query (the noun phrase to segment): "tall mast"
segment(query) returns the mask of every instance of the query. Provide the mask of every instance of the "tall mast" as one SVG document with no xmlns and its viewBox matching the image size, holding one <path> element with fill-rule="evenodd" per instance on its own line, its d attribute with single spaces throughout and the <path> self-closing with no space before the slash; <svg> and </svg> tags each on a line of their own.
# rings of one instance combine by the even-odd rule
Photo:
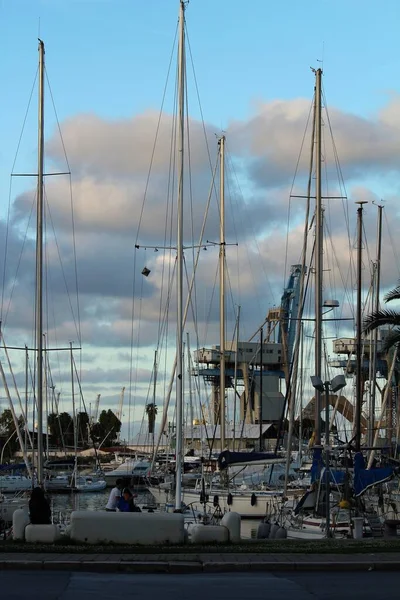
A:
<svg viewBox="0 0 400 600">
<path fill-rule="evenodd" d="M 39 90 L 38 113 L 38 169 L 37 192 L 37 227 L 36 250 L 36 332 L 37 354 L 37 413 L 38 411 L 37 426 L 37 473 L 38 485 L 42 487 L 44 478 L 43 469 L 43 221 L 44 201 L 43 203 L 44 172 L 44 74 L 45 62 L 44 57 L 45 53 L 43 41 L 39 40 Z"/>
<path fill-rule="evenodd" d="M 178 204 L 177 209 L 177 345 L 176 358 L 177 362 L 176 373 L 176 472 L 175 505 L 176 510 L 181 510 L 182 477 L 183 423 L 183 182 L 184 160 L 184 143 L 185 77 L 185 39 L 184 20 L 185 4 L 184 0 L 180 0 L 179 23 L 178 73 L 178 134 L 176 139 L 177 159 Z"/>
<path fill-rule="evenodd" d="M 315 96 L 315 127 L 316 149 L 316 226 L 315 253 L 315 375 L 320 378 L 322 373 L 322 296 L 323 271 L 323 215 L 321 191 L 321 171 L 322 153 L 321 134 L 322 112 L 321 108 L 322 92 L 321 80 L 322 78 L 322 70 L 318 68 L 315 72 L 316 77 Z M 321 442 L 320 418 L 321 414 L 321 392 L 315 389 L 315 445 L 319 446 Z"/>
<path fill-rule="evenodd" d="M 187 358 L 188 364 L 187 368 L 188 372 L 188 376 L 189 398 L 189 407 L 190 429 L 190 433 L 192 445 L 193 445 L 194 435 L 194 417 L 193 404 L 191 378 L 191 365 L 190 342 L 190 336 L 188 331 L 187 333 Z"/>
<path fill-rule="evenodd" d="M 72 342 L 70 342 L 70 358 L 71 380 L 72 408 L 73 412 L 73 421 L 74 443 L 74 469 L 73 476 L 71 482 L 71 487 L 76 487 L 77 481 L 77 461 L 78 439 L 78 424 L 76 406 L 75 401 L 74 378 L 74 364 Z"/>
<path fill-rule="evenodd" d="M 370 353 L 371 369 L 371 383 L 372 381 L 371 391 L 369 413 L 369 436 L 368 445 L 372 447 L 374 438 L 375 416 L 376 384 L 375 376 L 376 376 L 377 352 L 378 332 L 378 327 L 372 331 L 372 341 Z M 374 286 L 374 292 L 373 313 L 377 313 L 379 311 L 380 303 L 380 284 L 381 262 L 382 232 L 382 214 L 383 206 L 378 204 L 377 244 L 377 257 Z"/>
<path fill-rule="evenodd" d="M 219 139 L 220 159 L 220 245 L 219 260 L 220 282 L 220 384 L 219 388 L 220 420 L 220 430 L 221 452 L 225 449 L 226 444 L 225 435 L 225 183 L 224 179 L 225 169 L 225 135 Z"/>
<path fill-rule="evenodd" d="M 357 263 L 357 294 L 356 317 L 356 393 L 354 430 L 355 444 L 355 448 L 356 452 L 360 451 L 361 439 L 361 423 L 362 391 L 362 341 L 361 337 L 362 331 L 362 299 L 361 295 L 362 289 L 362 238 L 363 216 L 363 204 L 368 203 L 365 201 L 358 201 L 359 207 L 357 210 Z"/>
</svg>

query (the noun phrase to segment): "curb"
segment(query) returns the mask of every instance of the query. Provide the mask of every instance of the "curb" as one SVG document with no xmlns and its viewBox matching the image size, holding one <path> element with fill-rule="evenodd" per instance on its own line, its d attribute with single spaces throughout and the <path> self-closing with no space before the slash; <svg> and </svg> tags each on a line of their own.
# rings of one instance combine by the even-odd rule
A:
<svg viewBox="0 0 400 600">
<path fill-rule="evenodd" d="M 0 561 L 0 570 L 33 570 L 82 572 L 147 574 L 181 574 L 204 573 L 261 572 L 293 572 L 332 571 L 339 572 L 400 571 L 400 561 L 370 562 L 284 562 L 202 562 L 190 561 L 186 562 L 180 561 L 170 562 L 108 561 L 104 562 L 92 561 L 39 561 L 14 560 L 12 561 Z"/>
</svg>

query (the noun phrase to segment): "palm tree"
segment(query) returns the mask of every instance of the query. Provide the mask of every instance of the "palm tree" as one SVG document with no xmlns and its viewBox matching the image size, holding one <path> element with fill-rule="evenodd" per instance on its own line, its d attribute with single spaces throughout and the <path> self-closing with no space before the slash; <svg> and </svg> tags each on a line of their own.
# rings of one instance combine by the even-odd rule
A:
<svg viewBox="0 0 400 600">
<path fill-rule="evenodd" d="M 368 315 L 364 320 L 364 333 L 367 334 L 379 327 L 387 325 L 392 327 L 391 331 L 385 340 L 383 346 L 383 350 L 387 351 L 400 342 L 400 313 L 392 309 L 388 309 L 384 310 L 375 311 Z M 387 293 L 384 298 L 384 302 L 387 303 L 393 300 L 400 300 L 400 282 L 397 287 Z"/>
<path fill-rule="evenodd" d="M 148 429 L 149 433 L 154 435 L 155 422 L 158 410 L 157 406 L 153 403 L 148 403 L 145 408 L 148 419 Z"/>
</svg>

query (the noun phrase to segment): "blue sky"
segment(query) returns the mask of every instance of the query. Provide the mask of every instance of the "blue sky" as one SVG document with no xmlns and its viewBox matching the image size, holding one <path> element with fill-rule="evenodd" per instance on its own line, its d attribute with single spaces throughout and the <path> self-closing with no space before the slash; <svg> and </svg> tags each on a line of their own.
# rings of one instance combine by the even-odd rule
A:
<svg viewBox="0 0 400 600">
<path fill-rule="evenodd" d="M 212 134 L 228 129 L 243 165 L 248 161 L 246 193 L 251 191 L 251 208 L 260 222 L 260 209 L 274 216 L 273 230 L 255 229 L 275 284 L 275 299 L 282 293 L 284 238 L 279 231 L 285 229 L 287 190 L 291 182 L 315 82 L 309 67 L 323 66 L 326 96 L 338 130 L 339 154 L 351 185 L 368 187 L 356 197 L 391 195 L 395 211 L 400 193 L 397 157 L 400 153 L 398 102 L 383 119 L 379 115 L 399 93 L 400 71 L 398 29 L 400 6 L 396 0 L 318 0 L 289 0 L 284 2 L 229 0 L 191 0 L 187 7 L 186 20 L 204 118 Z M 77 232 L 83 224 L 84 259 L 82 268 L 95 291 L 87 304 L 87 334 L 90 343 L 105 348 L 107 341 L 99 321 L 119 325 L 111 334 L 111 342 L 126 347 L 119 339 L 130 329 L 122 291 L 111 302 L 101 264 L 115 274 L 125 258 L 127 270 L 131 247 L 122 245 L 125 239 L 131 242 L 134 223 L 127 217 L 109 224 L 99 208 L 107 207 L 110 214 L 117 201 L 128 212 L 133 195 L 138 206 L 144 166 L 139 164 L 146 139 L 154 138 L 154 127 L 142 118 L 147 110 L 159 111 L 178 18 L 178 0 L 0 0 L 0 32 L 3 50 L 0 57 L 0 73 L 3 85 L 0 101 L 0 214 L 3 218 L 8 198 L 9 176 L 37 67 L 37 40 L 39 29 L 46 48 L 46 67 L 60 123 L 65 136 L 68 156 L 72 160 L 77 204 Z M 35 170 L 37 145 L 35 90 L 17 163 L 16 171 Z M 55 117 L 46 90 L 46 140 L 54 139 Z M 189 74 L 190 117 L 199 119 L 199 112 L 192 78 Z M 261 297 L 259 314 L 251 316 L 261 322 L 271 298 L 266 292 Z M 175 69 L 174 59 L 165 109 L 171 111 Z M 126 130 L 138 143 L 126 162 Z M 115 369 L 114 375 L 116 403 L 124 376 Z M 101 371 L 110 366 L 100 354 L 90 358 Z M 17 192 L 33 184 L 21 179 L 13 184 L 13 200 Z M 115 258 L 101 255 L 107 240 L 112 240 Z M 148 339 L 146 350 L 150 370 L 155 338 Z M 200 185 L 206 180 L 202 162 L 198 173 Z M 374 232 L 375 209 L 371 207 L 370 232 Z M 153 315 L 158 301 L 156 286 L 153 290 Z M 29 210 L 20 198 L 17 205 L 20 211 Z M 245 148 L 242 156 L 238 148 L 238 138 Z M 394 264 L 386 282 L 397 272 Z M 64 209 L 58 199 L 59 219 Z M 340 239 L 338 249 L 348 246 Z M 112 280 L 113 289 L 118 290 L 118 282 Z M 97 292 L 104 285 L 104 298 Z M 125 183 L 129 178 L 135 192 Z M 99 381 L 105 373 L 96 372 Z M 150 380 L 146 371 L 142 381 Z M 297 247 L 292 258 L 297 261 Z"/>
<path fill-rule="evenodd" d="M 374 112 L 384 101 L 387 93 L 397 89 L 400 78 L 398 30 L 400 8 L 397 0 L 385 0 L 379 4 L 373 0 L 289 0 L 282 2 L 227 0 L 191 0 L 187 8 L 187 22 L 205 118 L 224 127 L 230 119 L 245 118 L 252 110 L 252 103 L 257 99 L 310 97 L 313 83 L 309 68 L 322 59 L 329 102 L 337 107 L 364 115 Z M 60 119 L 83 110 L 114 118 L 128 115 L 149 107 L 159 108 L 178 12 L 178 0 L 1 0 L 0 5 L 0 28 L 3 50 L 0 61 L 2 78 L 8 90 L 1 98 L 1 129 L 10 141 L 17 135 L 18 125 L 22 120 L 37 62 L 36 41 L 40 21 L 40 34 L 46 45 L 48 71 Z"/>
<path fill-rule="evenodd" d="M 309 67 L 323 64 L 325 88 L 329 105 L 362 116 L 373 116 L 399 88 L 400 74 L 398 31 L 400 7 L 396 0 L 386 0 L 380 4 L 372 0 L 288 0 L 284 2 L 225 0 L 191 0 L 185 12 L 204 118 L 223 130 L 231 121 L 246 118 L 253 114 L 257 103 L 273 99 L 312 98 L 313 78 Z M 37 32 L 45 42 L 47 71 L 60 121 L 79 113 L 92 113 L 111 119 L 125 118 L 150 108 L 159 110 L 177 21 L 178 0 L 0 0 L 0 31 L 3 49 L 0 60 L 0 73 L 6 89 L 0 98 L 0 128 L 1 134 L 0 163 L 2 206 L 8 191 L 8 179 L 37 67 Z M 20 151 L 16 170 L 25 171 L 35 165 L 36 141 L 36 94 L 35 90 Z M 46 107 L 46 131 L 48 137 L 56 127 L 53 110 L 49 102 Z M 200 116 L 195 93 L 190 95 L 190 113 L 196 117 Z M 166 108 L 171 108 L 172 94 L 168 94 Z"/>
</svg>

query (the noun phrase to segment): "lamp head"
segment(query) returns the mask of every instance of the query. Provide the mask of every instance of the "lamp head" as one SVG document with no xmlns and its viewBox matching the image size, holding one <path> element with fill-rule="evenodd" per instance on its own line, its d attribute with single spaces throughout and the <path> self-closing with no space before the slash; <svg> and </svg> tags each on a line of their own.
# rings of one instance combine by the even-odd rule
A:
<svg viewBox="0 0 400 600">
<path fill-rule="evenodd" d="M 313 386 L 317 391 L 324 392 L 324 385 L 320 377 L 316 376 L 311 376 L 311 382 Z"/>
<path fill-rule="evenodd" d="M 345 377 L 343 374 L 342 374 L 335 376 L 331 381 L 331 388 L 334 393 L 338 392 L 339 391 L 346 386 L 346 382 Z"/>
</svg>

